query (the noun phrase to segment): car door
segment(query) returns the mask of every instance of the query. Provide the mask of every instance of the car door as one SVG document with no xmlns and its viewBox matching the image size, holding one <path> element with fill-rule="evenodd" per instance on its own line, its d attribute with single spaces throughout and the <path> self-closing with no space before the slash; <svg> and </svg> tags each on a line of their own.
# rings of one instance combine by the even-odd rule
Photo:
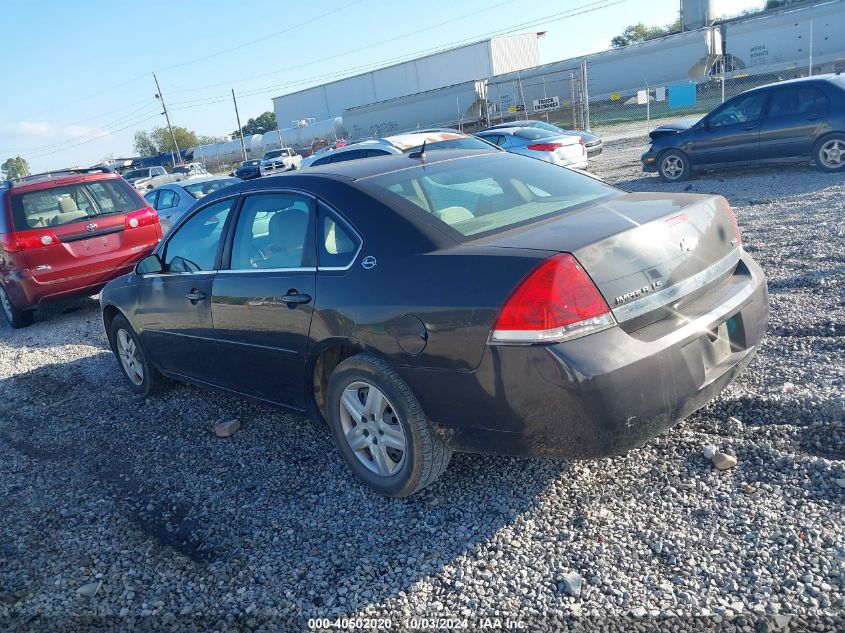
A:
<svg viewBox="0 0 845 633">
<path fill-rule="evenodd" d="M 713 111 L 697 128 L 690 144 L 689 154 L 693 165 L 707 165 L 758 160 L 759 154 L 759 142 L 760 122 L 768 91 L 755 91 L 750 93 L 737 96 Z"/>
<path fill-rule="evenodd" d="M 760 159 L 778 159 L 794 157 L 810 158 L 815 139 L 819 136 L 826 121 L 826 116 L 830 108 L 830 99 L 816 86 L 806 85 L 787 85 L 773 89 L 767 109 L 767 113 L 761 124 L 760 137 Z"/>
<path fill-rule="evenodd" d="M 221 366 L 228 387 L 252 396 L 299 409 L 305 408 L 304 376 L 307 345 L 315 297 L 316 263 L 314 201 L 310 196 L 292 192 L 246 194 L 227 251 L 228 265 L 214 280 L 212 295 L 212 316 L 216 335 L 224 361 Z"/>
<path fill-rule="evenodd" d="M 138 315 L 142 328 L 142 338 L 145 348 L 159 367 L 163 370 L 214 384 L 219 382 L 219 356 L 211 318 L 211 300 L 213 284 L 219 264 L 224 236 L 237 198 L 233 197 L 204 206 L 196 212 L 169 237 L 160 252 L 164 266 L 163 272 L 143 275 L 139 284 L 138 301 Z"/>
</svg>

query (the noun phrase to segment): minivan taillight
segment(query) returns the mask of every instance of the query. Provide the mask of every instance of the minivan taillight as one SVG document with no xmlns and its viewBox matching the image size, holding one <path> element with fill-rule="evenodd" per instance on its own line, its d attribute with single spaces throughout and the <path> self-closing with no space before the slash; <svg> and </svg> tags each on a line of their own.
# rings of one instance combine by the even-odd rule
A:
<svg viewBox="0 0 845 633">
<path fill-rule="evenodd" d="M 125 228 L 127 229 L 148 226 L 158 223 L 158 216 L 155 210 L 150 207 L 128 213 L 125 217 Z"/>
<path fill-rule="evenodd" d="M 490 337 L 490 342 L 500 344 L 521 344 L 561 342 L 614 326 L 616 322 L 606 302 L 591 279 L 571 254 L 563 253 L 547 259 L 522 280 L 501 309 Z"/>
<path fill-rule="evenodd" d="M 53 232 L 37 230 L 18 233 L 16 237 L 20 250 L 30 250 L 53 246 L 61 244 L 58 238 Z"/>
</svg>

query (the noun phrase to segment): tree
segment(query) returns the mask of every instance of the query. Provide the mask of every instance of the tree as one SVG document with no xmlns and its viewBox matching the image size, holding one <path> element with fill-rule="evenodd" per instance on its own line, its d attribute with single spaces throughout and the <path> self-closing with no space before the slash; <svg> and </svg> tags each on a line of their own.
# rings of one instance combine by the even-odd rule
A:
<svg viewBox="0 0 845 633">
<path fill-rule="evenodd" d="M 267 111 L 257 117 L 249 119 L 247 123 L 240 129 L 245 137 L 254 134 L 263 134 L 277 129 L 277 120 L 275 115 L 272 111 Z M 233 138 L 239 137 L 239 131 L 237 130 L 232 133 Z"/>
<path fill-rule="evenodd" d="M 663 26 L 646 26 L 642 23 L 638 23 L 634 25 L 628 25 L 623 33 L 611 39 L 611 44 L 613 48 L 619 48 L 633 44 L 661 37 L 681 31 L 682 27 L 680 16 L 674 23 Z"/>
<path fill-rule="evenodd" d="M 170 131 L 167 127 L 156 127 L 149 131 L 137 131 L 134 138 L 134 147 L 136 152 L 143 156 L 152 156 L 172 151 L 176 149 L 173 144 L 173 140 Z M 178 148 L 182 150 L 197 146 L 199 144 L 197 134 L 183 127 L 173 126 L 173 135 L 175 135 Z"/>
<path fill-rule="evenodd" d="M 7 159 L 0 167 L 0 171 L 4 171 L 8 179 L 15 179 L 30 175 L 30 169 L 28 163 L 24 158 L 17 156 L 17 157 Z"/>
</svg>

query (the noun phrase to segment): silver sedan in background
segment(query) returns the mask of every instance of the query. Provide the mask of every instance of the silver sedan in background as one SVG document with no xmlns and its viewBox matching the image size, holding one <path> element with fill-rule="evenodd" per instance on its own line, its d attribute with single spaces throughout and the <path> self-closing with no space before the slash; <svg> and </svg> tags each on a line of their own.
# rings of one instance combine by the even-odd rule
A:
<svg viewBox="0 0 845 633">
<path fill-rule="evenodd" d="M 197 178 L 164 185 L 147 193 L 143 196 L 147 201 L 158 213 L 162 230 L 165 234 L 198 200 L 209 194 L 242 181 L 238 178 L 221 176 L 209 176 L 201 178 Z"/>
<path fill-rule="evenodd" d="M 578 136 L 567 135 L 533 127 L 509 127 L 483 130 L 475 133 L 475 136 L 496 145 L 509 152 L 518 154 L 546 161 L 558 165 L 578 169 L 586 169 L 588 165 L 588 155 L 582 139 Z"/>
</svg>

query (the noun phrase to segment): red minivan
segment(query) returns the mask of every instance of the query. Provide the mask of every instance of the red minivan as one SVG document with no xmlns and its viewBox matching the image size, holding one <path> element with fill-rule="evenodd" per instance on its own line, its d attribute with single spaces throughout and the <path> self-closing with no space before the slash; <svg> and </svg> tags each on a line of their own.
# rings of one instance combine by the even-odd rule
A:
<svg viewBox="0 0 845 633">
<path fill-rule="evenodd" d="M 0 181 L 0 310 L 13 328 L 24 327 L 32 323 L 32 310 L 44 302 L 79 295 L 94 295 L 109 281 L 132 270 L 136 262 L 150 254 L 162 236 L 158 215 L 122 177 L 104 170 L 73 170 L 27 177 L 10 183 Z"/>
</svg>

